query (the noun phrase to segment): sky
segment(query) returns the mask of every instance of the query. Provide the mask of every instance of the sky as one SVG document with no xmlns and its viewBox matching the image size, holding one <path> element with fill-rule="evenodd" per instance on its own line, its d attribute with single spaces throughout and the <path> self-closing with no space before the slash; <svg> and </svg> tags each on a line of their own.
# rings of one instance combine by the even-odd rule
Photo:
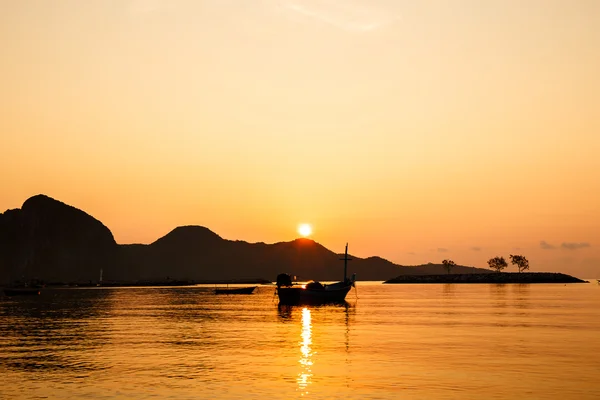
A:
<svg viewBox="0 0 600 400">
<path fill-rule="evenodd" d="M 312 224 L 312 239 L 340 254 L 348 241 L 350 253 L 358 257 L 379 256 L 404 266 L 453 259 L 457 264 L 485 267 L 491 257 L 522 253 L 530 260 L 531 271 L 560 271 L 582 277 L 600 277 L 600 4 L 594 0 L 458 0 L 454 1 L 354 0 L 55 0 L 0 0 L 0 211 L 20 207 L 27 198 L 42 193 L 86 211 L 110 228 L 118 243 L 150 243 L 181 225 L 204 225 L 226 239 L 271 243 L 295 239 L 298 223 Z"/>
</svg>

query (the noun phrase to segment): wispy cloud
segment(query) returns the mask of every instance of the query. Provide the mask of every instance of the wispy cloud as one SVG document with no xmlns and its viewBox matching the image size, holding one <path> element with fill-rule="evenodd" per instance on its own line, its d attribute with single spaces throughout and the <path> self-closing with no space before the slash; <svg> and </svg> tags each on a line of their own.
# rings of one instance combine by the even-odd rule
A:
<svg viewBox="0 0 600 400">
<path fill-rule="evenodd" d="M 561 244 L 561 248 L 569 250 L 575 250 L 583 248 L 591 247 L 590 243 L 585 242 L 573 243 L 569 243 L 565 242 Z"/>
<path fill-rule="evenodd" d="M 138 15 L 152 13 L 160 10 L 164 8 L 166 4 L 164 0 L 131 0 L 129 4 L 129 11 L 131 15 Z"/>
<path fill-rule="evenodd" d="M 545 250 L 549 250 L 556 249 L 556 246 L 549 243 L 543 240 L 541 241 L 540 242 L 540 247 Z"/>
<path fill-rule="evenodd" d="M 471 247 L 471 250 L 474 251 L 481 251 L 482 249 L 483 248 L 476 246 Z"/>
<path fill-rule="evenodd" d="M 449 251 L 449 249 L 445 248 L 437 248 L 437 252 L 444 253 Z"/>
<path fill-rule="evenodd" d="M 369 6 L 359 6 L 347 1 L 317 0 L 304 1 L 292 0 L 283 0 L 281 3 L 283 7 L 291 11 L 314 19 L 340 29 L 353 32 L 367 32 L 376 30 L 392 23 L 400 19 L 400 16 Z"/>
</svg>

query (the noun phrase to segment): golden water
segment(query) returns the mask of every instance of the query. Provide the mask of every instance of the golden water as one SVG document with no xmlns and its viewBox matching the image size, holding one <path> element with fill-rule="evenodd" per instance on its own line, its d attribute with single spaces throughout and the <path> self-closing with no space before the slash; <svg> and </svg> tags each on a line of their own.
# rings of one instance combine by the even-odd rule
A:
<svg viewBox="0 0 600 400">
<path fill-rule="evenodd" d="M 316 307 L 278 307 L 273 287 L 261 287 L 252 295 L 213 295 L 213 287 L 45 289 L 39 297 L 0 298 L 0 399 L 116 399 L 263 399 L 315 398 L 426 399 L 600 399 L 600 286 L 594 284 L 544 285 L 386 285 L 358 282 L 358 300 L 354 290 L 347 296 L 348 304 Z"/>
</svg>

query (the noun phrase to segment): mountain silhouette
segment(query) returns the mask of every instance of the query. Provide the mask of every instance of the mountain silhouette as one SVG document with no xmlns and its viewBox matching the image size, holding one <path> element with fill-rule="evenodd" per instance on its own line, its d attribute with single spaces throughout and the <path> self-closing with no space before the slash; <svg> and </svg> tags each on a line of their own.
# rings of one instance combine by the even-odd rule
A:
<svg viewBox="0 0 600 400">
<path fill-rule="evenodd" d="M 21 209 L 9 210 L 0 215 L 0 282 L 28 281 L 34 279 L 40 279 L 46 281 L 75 281 L 80 282 L 97 281 L 100 268 L 110 268 L 115 266 L 118 247 L 110 230 L 99 221 L 80 210 L 44 195 L 38 195 L 30 198 L 23 204 Z"/>
<path fill-rule="evenodd" d="M 50 283 L 80 283 L 97 282 L 102 268 L 104 280 L 123 283 L 180 281 L 197 282 L 265 279 L 274 280 L 278 273 L 284 272 L 294 275 L 300 280 L 339 280 L 343 278 L 343 255 L 332 251 L 309 238 L 271 244 L 236 241 L 224 239 L 206 227 L 198 226 L 180 226 L 150 244 L 117 244 L 110 230 L 95 218 L 80 210 L 44 195 L 37 195 L 27 200 L 20 209 L 8 210 L 0 215 L 0 283 L 37 279 Z M 359 280 L 385 280 L 401 275 L 423 275 L 444 273 L 442 264 L 430 264 L 422 266 L 400 266 L 379 257 L 362 258 L 351 256 L 352 260 L 348 264 L 348 274 L 356 273 Z M 456 265 L 453 273 L 486 273 L 490 270 Z"/>
</svg>

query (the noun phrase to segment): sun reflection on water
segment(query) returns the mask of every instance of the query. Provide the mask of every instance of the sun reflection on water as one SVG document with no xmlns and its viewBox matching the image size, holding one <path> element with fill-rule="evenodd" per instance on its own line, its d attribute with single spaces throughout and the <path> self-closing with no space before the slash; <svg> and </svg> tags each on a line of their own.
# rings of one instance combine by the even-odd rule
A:
<svg viewBox="0 0 600 400">
<path fill-rule="evenodd" d="M 311 311 L 307 308 L 303 308 L 302 313 L 302 327 L 301 336 L 302 340 L 299 342 L 300 346 L 301 356 L 299 362 L 301 366 L 301 371 L 298 375 L 297 379 L 298 389 L 302 395 L 309 393 L 307 389 L 312 382 L 312 367 L 313 363 L 312 358 L 313 353 L 311 348 L 312 340 Z"/>
</svg>

